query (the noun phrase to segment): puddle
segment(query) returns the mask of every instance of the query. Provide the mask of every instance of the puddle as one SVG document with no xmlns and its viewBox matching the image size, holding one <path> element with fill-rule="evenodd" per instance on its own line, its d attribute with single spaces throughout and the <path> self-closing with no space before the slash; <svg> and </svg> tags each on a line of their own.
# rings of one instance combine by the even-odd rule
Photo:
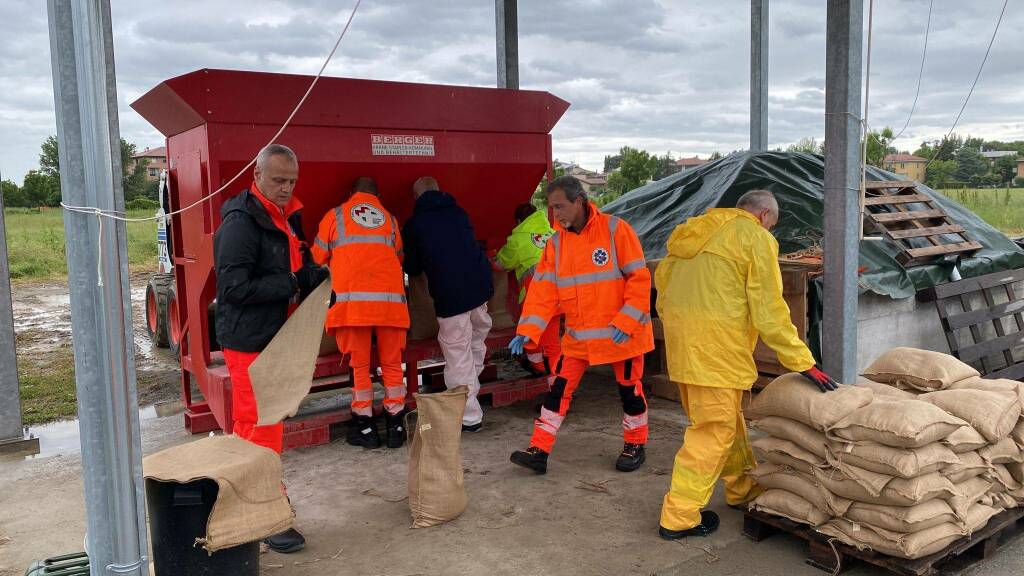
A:
<svg viewBox="0 0 1024 576">
<path fill-rule="evenodd" d="M 58 455 L 78 454 L 81 450 L 79 435 L 79 421 L 75 419 L 34 426 L 30 426 L 28 431 L 30 437 L 35 437 L 39 439 L 39 453 L 32 455 L 26 455 L 24 459 L 34 459 L 50 457 Z M 139 411 L 140 422 L 153 419 L 159 417 L 156 406 L 147 406 Z"/>
</svg>

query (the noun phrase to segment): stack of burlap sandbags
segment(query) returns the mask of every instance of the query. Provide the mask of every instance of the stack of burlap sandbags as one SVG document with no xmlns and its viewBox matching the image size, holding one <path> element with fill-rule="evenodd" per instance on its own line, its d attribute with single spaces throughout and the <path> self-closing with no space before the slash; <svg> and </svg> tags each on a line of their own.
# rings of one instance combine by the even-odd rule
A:
<svg viewBox="0 0 1024 576">
<path fill-rule="evenodd" d="M 878 358 L 857 386 L 843 386 L 837 391 L 824 394 L 799 374 L 784 375 L 770 384 L 752 402 L 753 427 L 769 435 L 752 443 L 762 463 L 752 474 L 766 491 L 752 503 L 751 508 L 805 523 L 848 544 L 904 558 L 915 558 L 931 554 L 984 526 L 998 511 L 1024 503 L 1021 446 L 1023 389 L 1015 381 L 981 380 L 977 371 L 948 355 L 898 347 Z"/>
</svg>

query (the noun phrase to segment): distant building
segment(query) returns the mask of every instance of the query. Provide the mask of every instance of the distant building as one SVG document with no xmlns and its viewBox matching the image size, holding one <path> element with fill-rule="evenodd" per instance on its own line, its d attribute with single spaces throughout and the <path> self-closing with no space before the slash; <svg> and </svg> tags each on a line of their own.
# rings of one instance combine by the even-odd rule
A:
<svg viewBox="0 0 1024 576">
<path fill-rule="evenodd" d="M 921 182 L 925 181 L 925 170 L 928 160 L 924 158 L 910 154 L 890 154 L 886 156 L 883 161 L 883 169 L 893 172 L 910 180 Z"/>
<path fill-rule="evenodd" d="M 709 160 L 704 160 L 699 158 L 695 155 L 694 157 L 690 158 L 681 158 L 676 161 L 676 165 L 680 167 L 680 171 L 684 171 L 701 166 L 709 162 Z"/>
<path fill-rule="evenodd" d="M 161 171 L 167 169 L 166 147 L 159 147 L 157 148 L 147 149 L 132 156 L 133 168 L 144 160 L 148 161 L 147 165 L 146 174 L 147 180 L 153 181 L 159 179 Z"/>
<path fill-rule="evenodd" d="M 1007 156 L 1016 156 L 1018 152 L 1014 150 L 1006 151 L 986 151 L 982 148 L 981 153 L 985 158 L 991 162 L 999 158 Z"/>
<path fill-rule="evenodd" d="M 1018 158 L 1016 166 L 1016 177 L 1019 178 L 1024 179 L 1024 158 Z"/>
<path fill-rule="evenodd" d="M 569 164 L 564 167 L 564 173 L 575 177 L 580 181 L 586 193 L 590 194 L 593 189 L 598 188 L 604 188 L 607 184 L 607 175 L 588 170 L 576 165 Z"/>
</svg>

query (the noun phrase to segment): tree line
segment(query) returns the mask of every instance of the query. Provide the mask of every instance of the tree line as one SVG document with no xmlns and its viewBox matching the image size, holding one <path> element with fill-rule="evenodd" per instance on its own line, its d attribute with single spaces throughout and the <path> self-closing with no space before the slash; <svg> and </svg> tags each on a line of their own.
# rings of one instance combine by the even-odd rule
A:
<svg viewBox="0 0 1024 576">
<path fill-rule="evenodd" d="M 14 207 L 33 208 L 59 206 L 61 199 L 59 157 L 57 137 L 51 135 L 42 143 L 39 158 L 39 169 L 27 171 L 21 186 L 10 180 L 5 180 L 1 183 L 4 206 L 8 208 Z M 125 200 L 129 208 L 133 207 L 148 208 L 156 206 L 158 181 L 149 181 L 146 176 L 148 160 L 144 159 L 134 162 L 132 157 L 137 153 L 137 146 L 121 138 L 120 143 L 122 177 Z"/>
</svg>

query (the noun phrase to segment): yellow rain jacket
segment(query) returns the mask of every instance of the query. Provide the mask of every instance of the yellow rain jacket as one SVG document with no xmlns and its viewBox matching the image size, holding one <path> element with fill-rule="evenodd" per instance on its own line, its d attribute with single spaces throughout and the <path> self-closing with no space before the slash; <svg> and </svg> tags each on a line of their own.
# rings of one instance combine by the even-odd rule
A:
<svg viewBox="0 0 1024 576">
<path fill-rule="evenodd" d="M 667 254 L 656 270 L 657 310 L 664 326 L 670 378 L 675 382 L 716 388 L 750 389 L 758 376 L 752 352 L 759 337 L 777 353 L 781 364 L 792 371 L 805 371 L 814 366 L 815 360 L 792 324 L 789 309 L 783 298 L 781 273 L 778 264 L 778 243 L 769 231 L 763 228 L 756 217 L 741 208 L 715 208 L 676 227 L 667 243 Z"/>
<path fill-rule="evenodd" d="M 548 221 L 546 211 L 539 210 L 531 214 L 514 228 L 508 238 L 506 243 L 498 252 L 496 256 L 497 263 L 506 270 L 513 270 L 520 285 L 519 304 L 524 301 L 529 278 L 532 278 L 547 242 L 555 232 Z"/>
</svg>

